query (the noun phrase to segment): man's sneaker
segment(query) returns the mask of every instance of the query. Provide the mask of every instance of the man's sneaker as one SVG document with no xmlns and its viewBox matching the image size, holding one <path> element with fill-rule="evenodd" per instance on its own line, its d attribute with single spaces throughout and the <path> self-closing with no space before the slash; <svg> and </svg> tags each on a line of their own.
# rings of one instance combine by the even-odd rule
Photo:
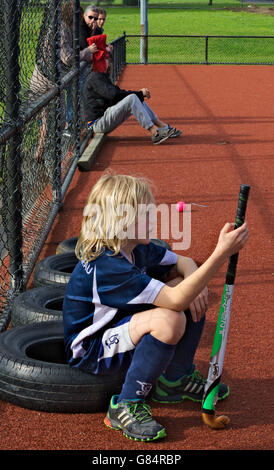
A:
<svg viewBox="0 0 274 470">
<path fill-rule="evenodd" d="M 170 137 L 173 132 L 173 129 L 171 128 L 158 128 L 156 134 L 152 136 L 152 142 L 155 146 L 156 145 L 161 143 Z"/>
<path fill-rule="evenodd" d="M 182 133 L 182 131 L 181 131 L 175 127 L 172 127 L 168 125 L 168 129 L 169 129 L 173 130 L 172 135 L 171 133 L 170 138 L 172 138 L 179 137 Z"/>
<path fill-rule="evenodd" d="M 93 127 L 96 122 L 98 119 L 96 119 L 92 121 L 88 121 L 87 124 L 87 128 L 88 130 L 92 130 L 93 132 Z"/>
<path fill-rule="evenodd" d="M 206 381 L 200 372 L 196 369 L 191 375 L 185 376 L 178 380 L 173 382 L 167 381 L 163 376 L 159 377 L 152 399 L 155 401 L 163 403 L 172 403 L 181 402 L 185 400 L 189 400 L 197 402 L 202 402 L 204 392 L 204 388 Z M 218 400 L 221 400 L 225 398 L 229 395 L 229 387 L 226 385 L 221 383 L 219 387 Z"/>
<path fill-rule="evenodd" d="M 122 430 L 126 437 L 136 441 L 152 441 L 167 436 L 164 427 L 155 421 L 152 417 L 150 411 L 150 407 L 143 401 L 122 401 L 118 403 L 117 402 L 118 395 L 114 395 L 111 400 L 107 415 L 105 418 L 104 423 L 109 427 L 116 430 Z"/>
</svg>

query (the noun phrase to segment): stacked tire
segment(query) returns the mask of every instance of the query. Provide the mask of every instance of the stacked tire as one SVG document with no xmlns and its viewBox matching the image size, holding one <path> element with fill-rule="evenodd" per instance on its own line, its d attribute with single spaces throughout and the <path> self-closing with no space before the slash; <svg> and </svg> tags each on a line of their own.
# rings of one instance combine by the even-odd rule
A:
<svg viewBox="0 0 274 470">
<path fill-rule="evenodd" d="M 20 294 L 16 298 L 13 304 L 11 315 L 12 328 L 0 334 L 0 399 L 28 409 L 50 412 L 81 413 L 105 411 L 108 407 L 111 396 L 120 392 L 124 379 L 124 375 L 104 376 L 93 375 L 71 367 L 66 363 L 64 343 L 64 337 L 62 317 L 62 307 L 67 284 L 72 272 L 78 261 L 74 253 L 77 237 L 67 240 L 58 245 L 57 254 L 46 258 L 40 261 L 35 268 L 33 282 L 34 288 Z M 154 240 L 154 243 L 170 248 L 167 244 L 159 240 Z"/>
<path fill-rule="evenodd" d="M 14 327 L 0 335 L 0 398 L 21 407 L 40 411 L 64 413 L 88 413 L 106 410 L 111 396 L 119 392 L 124 378 L 118 375 L 110 376 L 99 376 L 83 372 L 67 365 L 65 361 L 63 327 L 62 322 L 53 322 L 49 321 Z"/>
<path fill-rule="evenodd" d="M 35 287 L 20 294 L 14 300 L 11 313 L 11 320 L 12 328 L 0 334 L 0 399 L 22 407 L 39 411 L 65 413 L 87 413 L 103 411 L 107 410 L 111 396 L 120 392 L 124 379 L 124 375 L 104 376 L 93 375 L 71 367 L 66 363 L 62 315 L 62 306 L 67 283 L 78 260 L 73 252 L 77 239 L 72 243 L 64 241 L 58 254 L 46 258 L 40 261 L 35 268 L 33 283 Z"/>
</svg>

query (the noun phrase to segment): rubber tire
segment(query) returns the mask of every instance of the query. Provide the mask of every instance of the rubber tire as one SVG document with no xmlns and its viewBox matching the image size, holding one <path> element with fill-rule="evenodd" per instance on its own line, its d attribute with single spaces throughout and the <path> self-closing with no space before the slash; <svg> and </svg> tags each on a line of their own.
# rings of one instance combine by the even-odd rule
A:
<svg viewBox="0 0 274 470">
<path fill-rule="evenodd" d="M 78 237 L 73 237 L 59 243 L 56 250 L 56 254 L 60 254 L 68 252 L 74 252 L 75 250 L 76 244 L 78 240 Z"/>
<path fill-rule="evenodd" d="M 58 254 L 47 257 L 41 260 L 36 266 L 34 272 L 33 283 L 34 287 L 39 287 L 45 285 L 66 285 L 69 281 L 72 272 L 78 260 L 74 252 L 71 251 L 66 253 Z M 153 239 L 152 242 L 156 244 L 164 247 L 170 249 L 169 245 L 165 242 L 157 239 Z"/>
<path fill-rule="evenodd" d="M 102 376 L 90 374 L 71 367 L 65 363 L 65 358 L 63 338 L 63 322 L 45 322 L 43 323 L 19 326 L 1 333 L 0 338 L 0 399 L 21 407 L 41 411 L 63 413 L 86 413 L 103 411 L 107 410 L 111 396 L 115 394 L 119 394 L 125 377 L 116 373 L 112 376 Z"/>
<path fill-rule="evenodd" d="M 58 245 L 56 250 L 56 254 L 61 254 L 67 252 L 74 252 L 75 250 L 76 244 L 78 240 L 78 237 L 73 237 L 63 241 Z M 152 239 L 151 241 L 157 245 L 163 246 L 164 247 L 170 250 L 170 247 L 168 243 L 163 241 L 159 239 Z"/>
<path fill-rule="evenodd" d="M 34 271 L 33 282 L 34 287 L 39 287 L 45 285 L 61 285 L 66 286 L 68 283 L 72 272 L 78 261 L 76 255 L 72 252 L 68 252 L 63 254 L 53 255 L 45 258 L 40 261 L 36 266 Z"/>
<path fill-rule="evenodd" d="M 47 286 L 37 287 L 26 291 L 16 297 L 13 303 L 11 311 L 11 319 L 12 327 L 14 327 L 32 323 L 37 323 L 49 321 L 62 321 L 63 319 L 62 307 L 66 289 L 66 287 L 57 285 L 55 286 Z"/>
</svg>

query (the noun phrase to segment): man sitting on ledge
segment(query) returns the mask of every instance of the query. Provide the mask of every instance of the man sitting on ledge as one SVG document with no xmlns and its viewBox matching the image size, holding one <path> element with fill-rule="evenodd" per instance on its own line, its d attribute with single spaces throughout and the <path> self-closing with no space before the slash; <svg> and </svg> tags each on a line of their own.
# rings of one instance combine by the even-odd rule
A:
<svg viewBox="0 0 274 470">
<path fill-rule="evenodd" d="M 85 102 L 85 116 L 89 128 L 92 127 L 95 133 L 108 133 L 112 131 L 120 125 L 132 115 L 134 116 L 141 126 L 151 134 L 151 139 L 153 144 L 159 144 L 170 137 L 177 137 L 181 135 L 181 131 L 160 120 L 154 112 L 144 100 L 150 98 L 150 91 L 146 87 L 138 91 L 122 90 L 118 86 L 113 84 L 109 76 L 108 69 L 109 65 L 108 56 L 106 49 L 106 35 L 100 35 L 89 39 L 97 43 L 99 53 L 93 57 L 93 71 L 90 72 L 86 80 L 84 92 Z"/>
</svg>

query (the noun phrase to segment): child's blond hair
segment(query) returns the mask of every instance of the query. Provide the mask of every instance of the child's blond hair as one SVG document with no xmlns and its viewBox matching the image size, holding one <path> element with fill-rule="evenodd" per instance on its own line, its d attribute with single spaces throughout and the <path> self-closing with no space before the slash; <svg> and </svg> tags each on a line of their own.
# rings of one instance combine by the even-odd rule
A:
<svg viewBox="0 0 274 470">
<path fill-rule="evenodd" d="M 75 251 L 77 257 L 86 262 L 96 259 L 107 248 L 113 251 L 113 255 L 117 255 L 127 240 L 117 235 L 117 227 L 122 219 L 124 229 L 126 229 L 134 223 L 138 212 L 138 205 L 143 204 L 148 204 L 154 201 L 150 181 L 144 178 L 125 175 L 121 175 L 105 174 L 99 179 L 90 192 L 84 212 L 81 230 L 76 246 Z M 131 210 L 126 212 L 126 217 L 123 211 L 123 207 L 129 206 Z"/>
</svg>

